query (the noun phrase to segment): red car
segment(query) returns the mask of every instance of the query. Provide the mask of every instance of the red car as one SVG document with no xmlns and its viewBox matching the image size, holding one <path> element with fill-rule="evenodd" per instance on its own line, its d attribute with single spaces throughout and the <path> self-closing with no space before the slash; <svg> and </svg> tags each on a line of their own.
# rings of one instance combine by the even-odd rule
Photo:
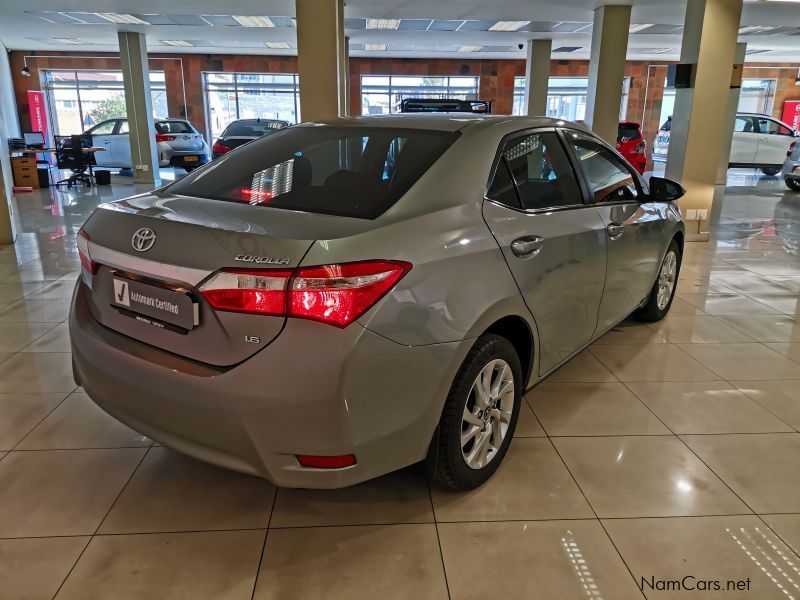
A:
<svg viewBox="0 0 800 600">
<path fill-rule="evenodd" d="M 645 172 L 647 160 L 646 157 L 646 142 L 641 133 L 640 124 L 630 121 L 620 121 L 618 128 L 618 132 L 616 148 L 641 175 Z"/>
</svg>

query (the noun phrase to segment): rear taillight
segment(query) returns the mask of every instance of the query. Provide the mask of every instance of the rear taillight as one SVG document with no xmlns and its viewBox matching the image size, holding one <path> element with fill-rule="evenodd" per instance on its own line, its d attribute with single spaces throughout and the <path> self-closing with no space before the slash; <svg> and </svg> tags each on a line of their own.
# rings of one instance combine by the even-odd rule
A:
<svg viewBox="0 0 800 600">
<path fill-rule="evenodd" d="M 176 137 L 175 135 L 163 134 L 157 133 L 155 137 L 155 138 L 157 142 L 162 142 L 173 141 L 177 138 Z"/>
<path fill-rule="evenodd" d="M 299 268 L 294 270 L 251 270 L 225 269 L 215 274 L 200 287 L 200 291 L 212 307 L 218 310 L 282 316 L 314 320 L 343 328 L 361 316 L 392 288 L 412 268 L 409 263 L 398 261 L 375 260 L 369 261 Z"/>
<path fill-rule="evenodd" d="M 790 157 L 798 143 L 799 142 L 795 141 L 791 143 L 787 152 L 787 157 Z"/>
<path fill-rule="evenodd" d="M 646 149 L 646 142 L 642 139 L 637 145 L 635 148 L 635 153 L 640 154 L 641 154 L 645 153 Z"/>
<path fill-rule="evenodd" d="M 89 244 L 90 238 L 81 227 L 77 235 L 77 248 L 81 264 L 84 269 L 93 275 L 97 273 L 100 265 L 92 261 L 89 250 Z"/>
<path fill-rule="evenodd" d="M 231 151 L 232 148 L 223 144 L 219 142 L 215 142 L 212 148 L 213 152 L 217 154 L 223 154 Z"/>
<path fill-rule="evenodd" d="M 195 139 L 199 141 L 203 140 L 203 136 L 199 134 L 195 134 L 194 137 Z"/>
</svg>

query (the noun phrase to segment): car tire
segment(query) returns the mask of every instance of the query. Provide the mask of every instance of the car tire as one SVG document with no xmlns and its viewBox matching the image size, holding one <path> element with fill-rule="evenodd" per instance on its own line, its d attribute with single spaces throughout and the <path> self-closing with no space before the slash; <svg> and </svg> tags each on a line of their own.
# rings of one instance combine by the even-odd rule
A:
<svg viewBox="0 0 800 600">
<path fill-rule="evenodd" d="M 446 400 L 442 415 L 429 450 L 427 462 L 429 475 L 435 481 L 453 490 L 467 490 L 480 486 L 492 476 L 504 458 L 514 433 L 520 409 L 523 388 L 521 363 L 515 348 L 506 338 L 492 334 L 483 334 L 475 343 L 458 372 Z M 490 392 L 488 402 L 480 392 L 488 382 Z M 464 434 L 470 435 L 462 446 Z"/>
<path fill-rule="evenodd" d="M 669 311 L 676 291 L 682 258 L 681 249 L 674 238 L 670 243 L 660 266 L 658 275 L 644 304 L 639 307 L 632 315 L 634 319 L 647 322 L 654 322 L 662 320 Z"/>
<path fill-rule="evenodd" d="M 786 178 L 785 177 L 785 182 L 788 189 L 795 191 L 800 191 L 800 181 L 794 179 Z"/>
<path fill-rule="evenodd" d="M 764 175 L 769 176 L 774 176 L 778 174 L 781 170 L 781 167 L 763 167 L 759 169 Z"/>
</svg>

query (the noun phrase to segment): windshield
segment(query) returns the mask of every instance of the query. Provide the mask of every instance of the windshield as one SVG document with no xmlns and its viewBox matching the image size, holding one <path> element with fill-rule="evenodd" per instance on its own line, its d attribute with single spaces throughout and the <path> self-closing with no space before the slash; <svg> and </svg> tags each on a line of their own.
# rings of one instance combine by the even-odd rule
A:
<svg viewBox="0 0 800 600">
<path fill-rule="evenodd" d="M 418 180 L 458 137 L 459 133 L 397 128 L 341 128 L 325 126 L 302 126 L 283 129 L 248 144 L 240 151 L 227 155 L 170 186 L 170 193 L 276 208 L 369 219 L 376 218 L 394 204 Z"/>
<path fill-rule="evenodd" d="M 265 134 L 271 133 L 287 126 L 285 122 L 281 121 L 238 121 L 230 124 L 224 132 L 222 137 L 259 137 Z"/>
</svg>

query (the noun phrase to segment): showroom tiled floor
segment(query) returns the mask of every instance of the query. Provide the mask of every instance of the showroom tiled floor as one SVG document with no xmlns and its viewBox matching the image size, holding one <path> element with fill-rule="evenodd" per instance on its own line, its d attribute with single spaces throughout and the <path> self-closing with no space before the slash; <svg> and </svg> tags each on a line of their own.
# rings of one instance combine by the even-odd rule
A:
<svg viewBox="0 0 800 600">
<path fill-rule="evenodd" d="M 527 394 L 517 435 L 503 466 L 486 486 L 468 493 L 453 493 L 427 484 L 412 468 L 341 491 L 277 490 L 268 482 L 202 464 L 160 447 L 101 412 L 72 382 L 66 319 L 78 259 L 73 250 L 76 230 L 96 203 L 134 192 L 118 181 L 104 192 L 19 195 L 20 242 L 0 249 L 0 597 L 12 599 L 199 599 L 514 598 L 617 600 L 631 598 L 800 598 L 800 195 L 787 192 L 778 180 L 736 171 L 731 173 L 714 242 L 688 244 L 678 294 L 669 318 L 658 324 L 623 323 Z M 749 581 L 749 591 L 693 594 L 640 590 L 641 581 L 680 579 L 688 574 L 702 580 Z"/>
</svg>

